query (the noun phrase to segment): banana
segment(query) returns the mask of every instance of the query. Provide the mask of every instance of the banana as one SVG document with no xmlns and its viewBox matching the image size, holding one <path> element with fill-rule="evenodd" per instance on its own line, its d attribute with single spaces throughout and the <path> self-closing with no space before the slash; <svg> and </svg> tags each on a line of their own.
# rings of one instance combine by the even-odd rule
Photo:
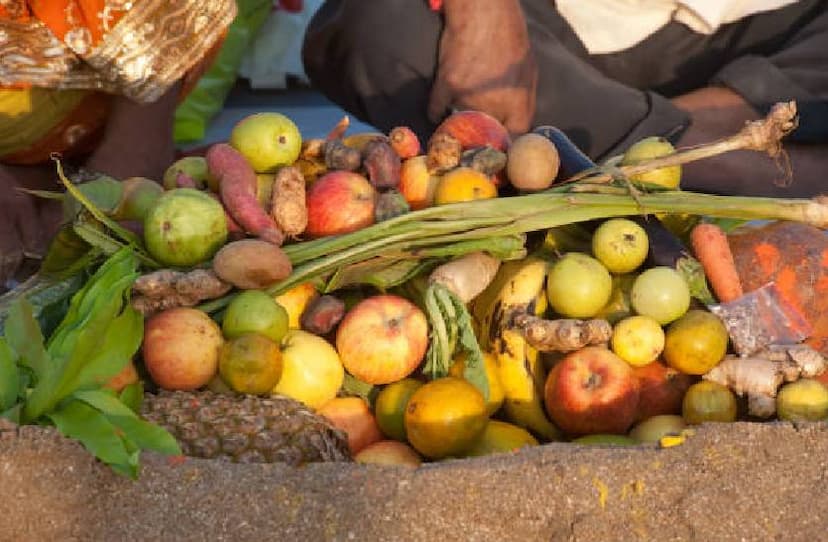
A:
<svg viewBox="0 0 828 542">
<path fill-rule="evenodd" d="M 507 416 L 516 424 L 530 430 L 545 440 L 560 440 L 560 432 L 547 418 L 542 403 L 542 394 L 545 378 L 544 368 L 537 351 L 528 345 L 520 331 L 511 328 L 515 314 L 529 312 L 541 316 L 548 307 L 544 287 L 548 263 L 538 257 L 529 257 L 525 259 L 505 262 L 488 288 L 475 299 L 472 305 L 472 313 L 478 325 L 480 343 L 483 348 L 494 353 L 497 361 L 499 375 L 504 391 L 504 409 Z"/>
</svg>

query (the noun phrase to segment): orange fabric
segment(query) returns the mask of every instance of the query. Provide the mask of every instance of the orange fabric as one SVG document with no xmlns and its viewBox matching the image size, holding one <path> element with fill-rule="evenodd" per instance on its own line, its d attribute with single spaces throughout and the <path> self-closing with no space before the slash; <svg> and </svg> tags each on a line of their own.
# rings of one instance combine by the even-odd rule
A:
<svg viewBox="0 0 828 542">
<path fill-rule="evenodd" d="M 33 15 L 47 26 L 59 39 L 64 40 L 67 32 L 78 27 L 87 29 L 90 33 L 93 46 L 98 44 L 108 28 L 113 28 L 124 14 L 125 10 L 106 9 L 106 0 L 29 0 L 28 3 Z"/>
</svg>

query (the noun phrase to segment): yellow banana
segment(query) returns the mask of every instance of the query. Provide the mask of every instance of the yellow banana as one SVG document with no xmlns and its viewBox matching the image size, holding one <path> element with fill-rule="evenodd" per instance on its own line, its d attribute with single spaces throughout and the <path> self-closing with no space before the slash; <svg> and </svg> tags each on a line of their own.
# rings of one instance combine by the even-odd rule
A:
<svg viewBox="0 0 828 542">
<path fill-rule="evenodd" d="M 516 424 L 532 431 L 545 440 L 556 440 L 560 438 L 559 430 L 547 419 L 542 403 L 542 393 L 545 377 L 544 368 L 537 351 L 527 344 L 520 331 L 511 328 L 513 319 L 516 314 L 528 312 L 538 315 L 542 315 L 547 306 L 544 286 L 548 263 L 540 258 L 530 257 L 525 259 L 505 262 L 488 288 L 475 299 L 472 306 L 472 312 L 479 327 L 478 337 L 482 347 L 496 355 L 498 370 L 505 398 L 503 408 L 508 417 Z"/>
</svg>

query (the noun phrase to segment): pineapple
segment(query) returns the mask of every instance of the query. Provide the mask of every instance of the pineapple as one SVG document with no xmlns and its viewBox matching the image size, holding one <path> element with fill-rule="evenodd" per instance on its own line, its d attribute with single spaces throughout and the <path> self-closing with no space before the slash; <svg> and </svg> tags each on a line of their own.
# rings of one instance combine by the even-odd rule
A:
<svg viewBox="0 0 828 542">
<path fill-rule="evenodd" d="M 335 427 L 324 418 L 316 414 L 299 402 L 283 396 L 259 397 L 247 395 L 222 394 L 211 391 L 189 392 L 161 390 L 157 395 L 146 393 L 141 413 L 146 419 L 167 429 L 179 442 L 184 453 L 189 456 L 247 463 L 283 462 L 296 466 L 311 462 L 351 460 L 345 433 Z"/>
</svg>

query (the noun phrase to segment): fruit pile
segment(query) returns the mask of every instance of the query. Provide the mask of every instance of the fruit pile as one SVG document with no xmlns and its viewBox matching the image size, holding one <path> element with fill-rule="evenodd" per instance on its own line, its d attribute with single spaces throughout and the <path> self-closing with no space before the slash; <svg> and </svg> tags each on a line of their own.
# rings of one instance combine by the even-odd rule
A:
<svg viewBox="0 0 828 542">
<path fill-rule="evenodd" d="M 70 317 L 77 300 L 66 301 L 82 283 L 90 296 L 103 272 L 85 277 L 104 260 L 131 258 L 134 274 L 122 314 L 142 314 L 143 337 L 139 351 L 123 352 L 94 380 L 118 400 L 134 385 L 150 388 L 143 414 L 170 431 L 188 454 L 248 461 L 338 459 L 344 446 L 357 462 L 405 464 L 506 452 L 554 440 L 594 443 L 668 442 L 692 424 L 764 418 L 818 420 L 828 416 L 828 391 L 819 380 L 827 365 L 821 355 L 803 342 L 811 330 L 806 322 L 744 344 L 745 329 L 757 330 L 744 309 L 753 298 L 743 292 L 724 229 L 735 225 L 720 218 L 814 221 L 821 228 L 828 222 L 821 202 L 709 196 L 679 191 L 681 166 L 663 161 L 679 155 L 665 139 L 646 138 L 604 167 L 594 165 L 555 128 L 542 127 L 513 139 L 498 121 L 480 112 L 464 111 L 448 117 L 423 148 L 411 129 L 348 136 L 347 117 L 324 139 L 304 141 L 291 120 L 277 113 L 261 113 L 239 121 L 228 142 L 212 145 L 203 156 L 184 157 L 170 166 L 161 184 L 138 178 L 119 181 L 101 176 L 78 185 L 63 176 L 68 223 L 53 243 L 39 276 L 52 282 L 17 291 L 48 338 L 51 318 Z M 26 312 L 15 305 L 4 330 L 12 347 Z M 25 366 L 27 353 L 10 348 L 0 354 Z M 303 446 L 292 446 L 293 435 L 301 433 Z M 65 281 L 83 275 L 73 291 Z M 105 418 L 112 413 L 96 403 Z"/>
</svg>

